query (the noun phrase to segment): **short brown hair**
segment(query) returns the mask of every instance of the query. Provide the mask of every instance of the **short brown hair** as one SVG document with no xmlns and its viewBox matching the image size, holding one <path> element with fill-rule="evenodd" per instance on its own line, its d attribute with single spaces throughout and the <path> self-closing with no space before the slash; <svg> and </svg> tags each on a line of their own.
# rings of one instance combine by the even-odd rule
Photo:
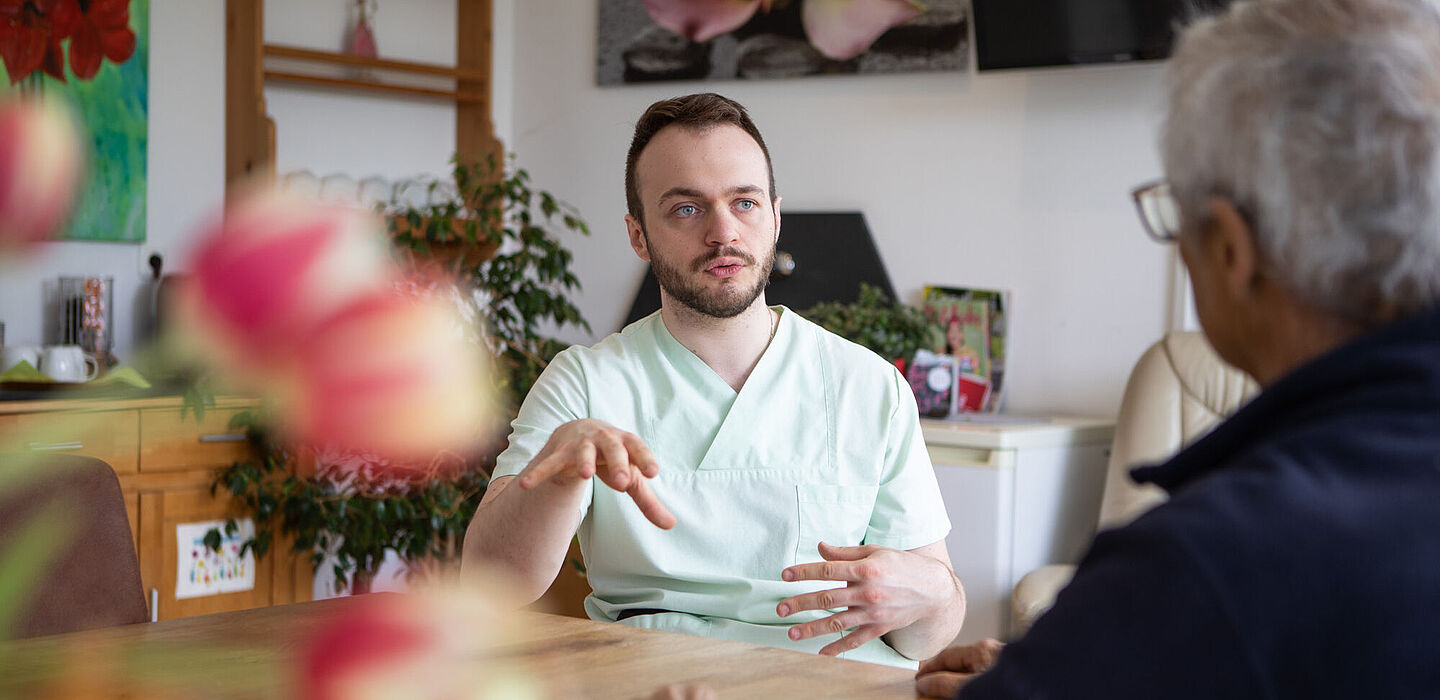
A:
<svg viewBox="0 0 1440 700">
<path fill-rule="evenodd" d="M 636 172 L 638 158 L 655 134 L 664 128 L 673 124 L 696 130 L 701 130 L 727 124 L 739 127 L 754 139 L 764 155 L 769 179 L 769 195 L 773 203 L 776 194 L 773 168 L 768 150 L 762 136 L 744 107 L 737 102 L 714 93 L 700 93 L 658 101 L 651 105 L 642 115 L 637 122 L 626 162 L 625 183 L 628 212 L 644 226 L 643 207 L 639 193 Z"/>
</svg>

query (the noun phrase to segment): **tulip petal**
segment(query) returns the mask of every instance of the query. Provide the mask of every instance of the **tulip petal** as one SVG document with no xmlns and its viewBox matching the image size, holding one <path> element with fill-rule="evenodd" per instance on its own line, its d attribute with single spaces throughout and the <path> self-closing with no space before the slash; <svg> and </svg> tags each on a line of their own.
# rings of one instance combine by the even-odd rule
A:
<svg viewBox="0 0 1440 700">
<path fill-rule="evenodd" d="M 741 27 L 755 14 L 762 0 L 642 0 L 645 7 L 656 24 L 682 35 L 691 41 L 702 42 Z"/>
<path fill-rule="evenodd" d="M 811 43 L 824 55 L 834 60 L 847 60 L 862 54 L 885 32 L 914 18 L 924 11 L 923 6 L 911 0 L 806 0 L 802 9 L 802 21 Z"/>
<path fill-rule="evenodd" d="M 83 169 L 83 157 L 81 140 L 72 116 L 64 106 L 53 100 L 17 99 L 0 99 L 0 258 L 9 250 L 27 251 L 35 244 L 50 239 L 62 227 L 70 211 Z"/>
<path fill-rule="evenodd" d="M 178 311 L 191 327 L 189 335 L 231 373 L 245 376 L 274 358 L 291 352 L 295 339 L 318 320 L 389 284 L 393 276 L 377 223 L 365 212 L 316 205 L 271 193 L 261 192 L 238 196 L 226 210 L 224 219 L 201 235 L 192 264 L 193 280 Z"/>
<path fill-rule="evenodd" d="M 483 355 L 478 345 L 466 340 L 454 307 L 436 298 L 411 298 L 389 290 L 361 300 L 318 324 L 299 344 L 295 366 L 297 382 L 282 405 L 287 415 L 286 427 L 299 441 L 373 452 L 389 458 L 416 459 L 431 456 L 438 450 L 458 450 L 473 442 L 485 419 Z"/>
</svg>

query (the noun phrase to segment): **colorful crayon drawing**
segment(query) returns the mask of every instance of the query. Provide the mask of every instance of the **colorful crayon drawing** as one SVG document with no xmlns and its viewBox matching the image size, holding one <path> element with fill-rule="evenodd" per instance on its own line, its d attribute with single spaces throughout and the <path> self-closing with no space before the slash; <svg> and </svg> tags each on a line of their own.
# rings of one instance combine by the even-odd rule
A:
<svg viewBox="0 0 1440 700">
<path fill-rule="evenodd" d="M 205 534 L 214 527 L 224 532 L 225 521 L 212 521 L 180 524 L 176 526 L 177 546 L 182 553 L 188 551 L 188 556 L 177 557 L 175 599 L 184 599 L 253 589 L 255 584 L 255 563 L 253 554 L 248 551 L 241 557 L 241 543 L 253 536 L 254 526 L 251 519 L 237 520 L 238 529 L 234 534 L 223 537 L 219 551 L 210 550 L 204 543 Z"/>
</svg>

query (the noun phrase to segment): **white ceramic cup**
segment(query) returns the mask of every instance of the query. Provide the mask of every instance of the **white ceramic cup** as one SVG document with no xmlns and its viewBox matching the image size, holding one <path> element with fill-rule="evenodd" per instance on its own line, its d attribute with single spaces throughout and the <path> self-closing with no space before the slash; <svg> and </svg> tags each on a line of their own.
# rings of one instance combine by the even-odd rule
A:
<svg viewBox="0 0 1440 700">
<path fill-rule="evenodd" d="M 0 348 L 0 372 L 7 371 L 22 361 L 28 361 L 32 367 L 38 368 L 41 348 L 39 346 L 29 345 L 11 345 Z"/>
<path fill-rule="evenodd" d="M 68 382 L 84 382 L 95 378 L 99 368 L 98 362 L 84 353 L 79 345 L 56 345 L 45 347 L 40 358 L 40 370 L 57 381 Z"/>
</svg>

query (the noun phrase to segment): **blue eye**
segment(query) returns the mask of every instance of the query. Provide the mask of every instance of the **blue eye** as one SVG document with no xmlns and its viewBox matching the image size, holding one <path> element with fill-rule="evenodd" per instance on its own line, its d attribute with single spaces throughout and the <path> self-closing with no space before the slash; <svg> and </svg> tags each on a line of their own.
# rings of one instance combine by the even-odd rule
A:
<svg viewBox="0 0 1440 700">
<path fill-rule="evenodd" d="M 689 217 L 694 215 L 698 210 L 694 205 L 683 205 L 675 210 L 676 214 L 682 217 Z"/>
<path fill-rule="evenodd" d="M 740 200 L 736 206 L 743 211 L 748 211 L 753 209 L 758 205 L 752 200 Z"/>
</svg>

